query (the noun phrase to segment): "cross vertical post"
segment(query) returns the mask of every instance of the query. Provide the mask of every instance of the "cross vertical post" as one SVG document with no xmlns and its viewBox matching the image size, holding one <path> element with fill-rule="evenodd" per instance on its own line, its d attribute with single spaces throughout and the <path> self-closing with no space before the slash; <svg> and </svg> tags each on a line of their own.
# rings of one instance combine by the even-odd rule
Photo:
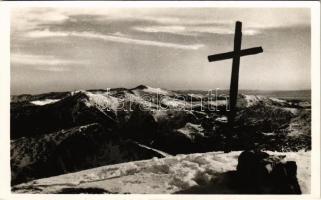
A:
<svg viewBox="0 0 321 200">
<path fill-rule="evenodd" d="M 234 45 L 234 52 L 235 54 L 232 61 L 232 70 L 231 74 L 230 91 L 230 113 L 228 117 L 228 122 L 231 123 L 233 122 L 235 117 L 236 111 L 236 106 L 238 91 L 239 72 L 240 58 L 241 47 L 242 33 L 242 23 L 238 21 L 237 20 L 235 28 Z"/>
<path fill-rule="evenodd" d="M 226 133 L 227 135 L 227 140 L 231 139 L 232 132 L 234 125 L 234 121 L 236 114 L 236 107 L 238 92 L 239 73 L 240 57 L 243 56 L 251 55 L 256 54 L 264 52 L 263 51 L 262 47 L 257 47 L 245 49 L 241 50 L 242 36 L 242 22 L 238 21 L 237 21 L 235 26 L 234 47 L 233 51 L 231 52 L 222 53 L 208 56 L 209 63 L 210 62 L 228 59 L 232 59 L 232 70 L 231 74 L 230 91 L 230 103 L 229 101 L 230 107 L 230 112 L 228 115 L 228 129 Z"/>
</svg>

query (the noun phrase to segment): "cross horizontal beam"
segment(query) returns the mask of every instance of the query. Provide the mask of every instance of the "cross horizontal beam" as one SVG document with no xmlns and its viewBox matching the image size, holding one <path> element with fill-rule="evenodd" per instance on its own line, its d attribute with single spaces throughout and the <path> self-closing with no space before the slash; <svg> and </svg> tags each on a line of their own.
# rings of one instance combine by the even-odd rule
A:
<svg viewBox="0 0 321 200">
<path fill-rule="evenodd" d="M 250 48 L 241 50 L 239 54 L 237 55 L 237 53 L 233 51 L 225 53 L 217 54 L 208 56 L 209 63 L 210 62 L 217 61 L 221 60 L 230 59 L 234 57 L 234 56 L 246 56 L 256 54 L 264 52 L 263 51 L 262 47 L 253 47 L 255 48 Z"/>
</svg>

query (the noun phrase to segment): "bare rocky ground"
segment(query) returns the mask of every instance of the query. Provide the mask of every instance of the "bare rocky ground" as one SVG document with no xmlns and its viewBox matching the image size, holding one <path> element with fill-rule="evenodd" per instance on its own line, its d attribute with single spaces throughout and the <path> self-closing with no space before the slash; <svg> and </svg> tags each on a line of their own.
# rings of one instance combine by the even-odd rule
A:
<svg viewBox="0 0 321 200">
<path fill-rule="evenodd" d="M 132 161 L 152 159 L 148 161 L 137 161 L 150 165 L 158 158 L 179 160 L 185 154 L 198 155 L 207 159 L 207 156 L 223 150 L 226 142 L 226 131 L 230 131 L 226 125 L 226 96 L 222 94 L 213 100 L 204 92 L 171 91 L 142 85 L 132 89 L 119 88 L 108 91 L 104 90 L 95 90 L 13 96 L 11 103 L 11 160 L 12 184 L 16 192 L 104 193 L 173 193 L 193 188 L 194 184 L 189 184 L 172 189 L 165 185 L 163 189 L 152 189 L 140 192 L 139 185 L 143 186 L 143 183 L 135 183 L 134 177 L 141 175 L 151 182 L 161 182 L 168 183 L 177 171 L 151 175 L 142 171 L 145 175 L 133 173 L 132 178 L 133 185 L 132 190 L 117 190 L 111 189 L 113 184 L 117 185 L 114 178 L 103 181 L 111 187 L 97 188 L 90 184 L 84 189 L 78 183 L 70 188 L 64 186 L 54 190 L 56 175 L 67 174 L 58 177 L 68 180 L 68 173 L 89 169 L 96 173 L 95 167 L 104 166 L 109 169 L 112 164 L 124 163 L 122 167 L 131 166 Z M 299 181 L 303 192 L 308 192 L 310 186 L 301 186 L 309 178 L 308 167 L 296 159 L 310 160 L 311 138 L 311 107 L 309 101 L 305 100 L 289 98 L 277 98 L 243 94 L 239 96 L 236 122 L 233 128 L 233 138 L 228 141 L 233 151 L 252 149 L 283 152 L 297 161 Z M 238 153 L 222 154 L 221 164 L 213 157 L 218 163 L 212 164 L 213 172 L 208 175 L 211 181 L 216 172 L 221 173 L 231 170 L 235 170 L 236 157 L 230 158 L 229 154 L 238 155 Z M 53 185 L 41 189 L 36 185 L 47 177 L 53 177 L 48 179 Z M 193 177 L 186 175 L 185 179 L 192 181 Z M 218 170 L 215 165 L 219 165 L 223 168 Z M 168 170 L 172 168 L 168 162 Z M 210 171 L 210 163 L 206 169 Z"/>
</svg>

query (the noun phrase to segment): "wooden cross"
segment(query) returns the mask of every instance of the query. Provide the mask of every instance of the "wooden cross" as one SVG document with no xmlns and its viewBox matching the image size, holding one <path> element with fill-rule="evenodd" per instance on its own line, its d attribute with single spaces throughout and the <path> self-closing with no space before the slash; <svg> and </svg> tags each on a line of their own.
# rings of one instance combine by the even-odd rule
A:
<svg viewBox="0 0 321 200">
<path fill-rule="evenodd" d="M 239 69 L 240 61 L 240 57 L 242 56 L 246 56 L 256 54 L 264 52 L 263 51 L 262 47 L 257 47 L 245 49 L 241 50 L 242 30 L 242 24 L 239 20 L 238 22 L 237 20 L 235 28 L 234 45 L 234 50 L 230 52 L 212 55 L 208 56 L 209 63 L 210 62 L 228 59 L 233 59 L 232 65 L 232 69 L 230 87 L 230 113 L 228 116 L 228 122 L 231 126 L 233 122 L 235 117 L 236 111 L 236 106 L 238 91 Z"/>
</svg>

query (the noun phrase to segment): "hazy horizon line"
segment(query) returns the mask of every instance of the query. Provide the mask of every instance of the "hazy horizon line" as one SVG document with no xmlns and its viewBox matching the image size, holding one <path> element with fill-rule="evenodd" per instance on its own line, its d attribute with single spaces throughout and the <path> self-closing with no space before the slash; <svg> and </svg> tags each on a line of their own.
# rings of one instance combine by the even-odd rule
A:
<svg viewBox="0 0 321 200">
<path fill-rule="evenodd" d="M 117 89 L 123 88 L 129 90 L 137 88 L 137 87 L 142 85 L 144 84 L 141 84 L 134 87 L 116 87 L 108 88 L 110 87 L 102 88 L 98 88 L 80 89 L 82 88 L 66 90 L 61 90 L 39 91 L 32 92 L 26 93 L 12 92 L 12 88 L 10 91 L 10 96 L 27 95 L 34 95 L 50 93 L 57 92 L 67 92 L 83 90 L 87 91 L 92 90 L 98 90 Z M 269 92 L 286 92 L 305 91 L 311 91 L 311 88 L 303 89 L 246 89 L 242 88 L 238 90 L 241 91 L 249 91 L 256 92 L 254 91 Z M 227 88 L 222 88 L 202 89 L 171 89 L 163 87 L 153 87 L 148 85 L 144 85 L 152 88 L 159 88 L 172 91 L 203 91 L 201 92 L 209 91 L 213 91 L 217 90 L 222 91 L 229 91 L 229 89 Z"/>
</svg>

